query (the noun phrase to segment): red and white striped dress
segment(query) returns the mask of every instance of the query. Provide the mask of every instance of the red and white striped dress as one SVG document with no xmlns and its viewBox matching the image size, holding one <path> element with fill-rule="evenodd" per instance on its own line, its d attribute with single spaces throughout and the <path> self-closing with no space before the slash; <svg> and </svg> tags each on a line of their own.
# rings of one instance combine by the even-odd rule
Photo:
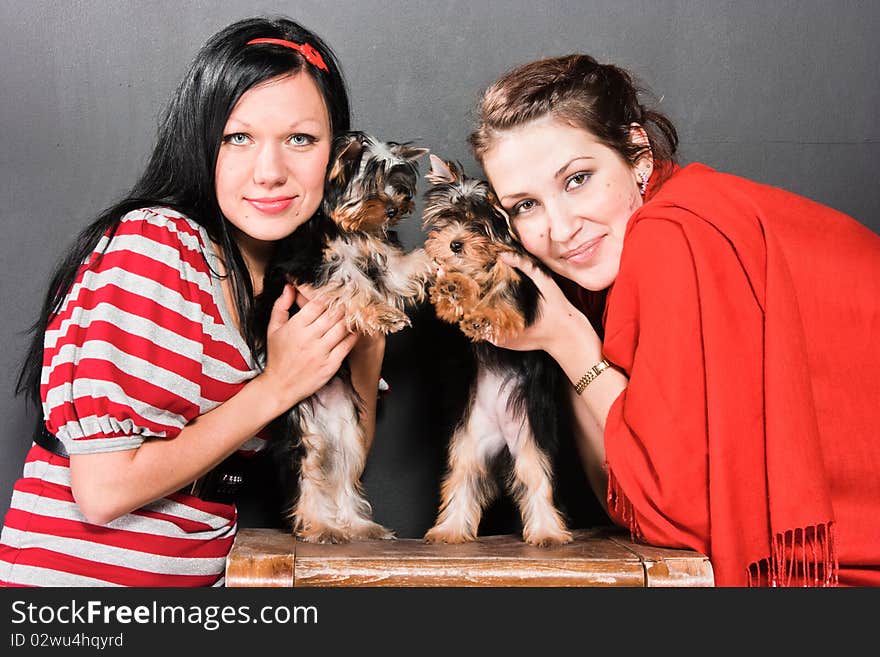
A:
<svg viewBox="0 0 880 657">
<path fill-rule="evenodd" d="M 147 440 L 173 440 L 190 420 L 228 400 L 256 373 L 249 350 L 229 317 L 217 276 L 216 258 L 205 230 L 181 214 L 162 208 L 136 210 L 124 216 L 113 238 L 103 237 L 81 270 L 59 313 L 51 319 L 45 336 L 41 391 L 46 428 L 61 440 L 71 455 L 133 449 Z M 102 526 L 87 522 L 71 495 L 69 461 L 34 445 L 27 456 L 23 474 L 15 485 L 0 540 L 0 583 L 9 586 L 222 586 L 226 558 L 236 532 L 236 509 L 231 505 L 208 502 L 177 492 Z M 265 443 L 257 437 L 242 446 L 245 451 L 259 450 Z"/>
</svg>

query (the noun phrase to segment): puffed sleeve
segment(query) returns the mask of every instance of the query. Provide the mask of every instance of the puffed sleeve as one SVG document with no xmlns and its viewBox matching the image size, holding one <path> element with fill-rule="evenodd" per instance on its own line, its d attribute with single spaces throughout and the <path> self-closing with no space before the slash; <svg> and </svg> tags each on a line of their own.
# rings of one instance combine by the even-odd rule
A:
<svg viewBox="0 0 880 657">
<path fill-rule="evenodd" d="M 179 216 L 140 209 L 125 216 L 112 236 L 105 236 L 81 268 L 73 287 L 46 331 L 41 389 L 46 427 L 61 440 L 70 454 L 78 454 L 131 449 L 151 438 L 174 438 L 200 411 L 202 403 L 201 385 L 204 342 L 204 315 L 211 302 L 211 281 L 203 251 L 205 247 L 194 224 Z"/>
<path fill-rule="evenodd" d="M 613 404 L 606 422 L 605 443 L 609 482 L 609 511 L 616 523 L 629 527 L 637 538 L 653 544 L 689 548 L 708 553 L 711 505 L 724 505 L 724 500 L 710 500 L 710 457 L 709 427 L 712 422 L 741 422 L 745 436 L 761 416 L 736 418 L 737 409 L 755 408 L 750 398 L 740 404 L 737 395 L 753 396 L 753 392 L 736 388 L 745 382 L 725 379 L 724 365 L 707 369 L 705 353 L 726 349 L 719 345 L 739 326 L 760 323 L 760 312 L 741 285 L 722 280 L 707 282 L 717 289 L 739 290 L 727 302 L 741 310 L 737 318 L 714 317 L 715 308 L 704 308 L 690 235 L 675 221 L 647 218 L 638 222 L 626 236 L 618 277 L 609 295 L 604 350 L 607 358 L 627 372 L 629 385 Z M 700 250 L 717 254 L 717 271 L 720 278 L 739 268 L 725 264 L 736 257 L 721 236 L 708 227 L 697 239 L 712 246 Z M 738 344 L 743 361 L 761 351 L 751 330 L 745 330 Z M 712 404 L 707 403 L 707 387 L 732 389 L 729 397 L 712 396 Z M 722 453 L 713 458 L 724 460 Z"/>
</svg>

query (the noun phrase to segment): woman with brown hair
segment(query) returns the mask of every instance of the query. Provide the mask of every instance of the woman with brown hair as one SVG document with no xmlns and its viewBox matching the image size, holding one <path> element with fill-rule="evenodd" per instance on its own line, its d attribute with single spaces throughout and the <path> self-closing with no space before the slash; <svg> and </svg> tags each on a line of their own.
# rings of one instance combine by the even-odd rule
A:
<svg viewBox="0 0 880 657">
<path fill-rule="evenodd" d="M 520 350 L 545 349 L 570 377 L 580 446 L 591 483 L 614 521 L 630 528 L 636 539 L 659 545 L 690 547 L 710 556 L 718 585 L 880 585 L 880 409 L 880 348 L 876 339 L 880 317 L 880 238 L 852 218 L 800 196 L 694 164 L 676 165 L 677 132 L 667 117 L 644 106 L 630 73 L 577 54 L 525 64 L 502 77 L 485 92 L 471 145 L 510 220 L 515 237 L 565 284 L 577 285 L 577 295 L 566 295 L 555 281 L 524 260 L 510 260 L 536 282 L 544 297 L 540 318 L 524 332 L 498 346 Z M 581 312 L 598 293 L 607 294 L 600 326 L 594 327 Z"/>
</svg>

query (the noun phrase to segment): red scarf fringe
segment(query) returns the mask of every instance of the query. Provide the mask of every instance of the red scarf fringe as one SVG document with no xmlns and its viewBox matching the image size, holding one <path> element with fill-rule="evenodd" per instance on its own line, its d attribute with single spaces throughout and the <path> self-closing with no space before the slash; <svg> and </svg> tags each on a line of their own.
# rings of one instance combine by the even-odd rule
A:
<svg viewBox="0 0 880 657">
<path fill-rule="evenodd" d="M 794 529 L 776 534 L 771 547 L 771 556 L 748 565 L 748 587 L 833 587 L 838 585 L 839 566 L 836 548 L 836 534 L 833 521 L 807 527 Z M 633 541 L 645 543 L 640 530 L 633 506 L 621 489 L 618 482 L 606 464 L 609 479 L 607 497 L 608 509 L 628 527 Z"/>
<path fill-rule="evenodd" d="M 606 462 L 605 467 L 608 477 L 607 502 L 608 509 L 623 521 L 630 532 L 632 541 L 645 543 L 641 533 L 633 507 L 631 503 L 622 491 L 613 473 Z"/>
<path fill-rule="evenodd" d="M 776 534 L 772 543 L 770 556 L 748 565 L 749 586 L 792 587 L 796 586 L 831 587 L 838 585 L 839 566 L 836 548 L 836 539 L 833 521 L 802 528 L 797 528 Z"/>
</svg>

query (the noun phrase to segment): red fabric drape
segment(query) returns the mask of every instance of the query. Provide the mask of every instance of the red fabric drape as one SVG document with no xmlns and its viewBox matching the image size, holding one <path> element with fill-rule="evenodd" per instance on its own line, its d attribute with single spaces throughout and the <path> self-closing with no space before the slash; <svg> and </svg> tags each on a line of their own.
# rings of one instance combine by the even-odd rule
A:
<svg viewBox="0 0 880 657">
<path fill-rule="evenodd" d="M 604 348 L 606 356 L 630 376 L 629 385 L 612 407 L 604 433 L 609 476 L 609 510 L 616 522 L 629 526 L 637 538 L 654 544 L 694 548 L 710 556 L 718 585 L 823 585 L 840 583 L 880 585 L 880 237 L 851 218 L 804 198 L 694 164 L 677 170 L 632 217 L 627 229 L 619 274 L 607 298 Z"/>
</svg>

